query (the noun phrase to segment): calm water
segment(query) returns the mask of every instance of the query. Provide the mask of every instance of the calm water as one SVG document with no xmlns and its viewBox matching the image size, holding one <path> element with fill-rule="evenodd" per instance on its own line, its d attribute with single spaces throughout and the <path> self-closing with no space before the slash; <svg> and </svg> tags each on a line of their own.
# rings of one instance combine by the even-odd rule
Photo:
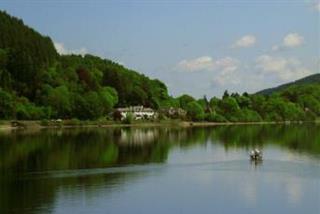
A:
<svg viewBox="0 0 320 214">
<path fill-rule="evenodd" d="M 300 125 L 230 126 L 207 128 L 145 128 L 109 129 L 45 130 L 36 132 L 28 131 L 17 131 L 9 133 L 0 133 L 0 213 L 110 213 L 150 214 L 187 213 L 243 213 L 247 214 L 254 213 L 265 214 L 275 213 L 320 214 L 320 125 Z M 263 162 L 255 163 L 248 160 L 248 152 L 255 147 L 260 148 L 265 156 Z"/>
</svg>

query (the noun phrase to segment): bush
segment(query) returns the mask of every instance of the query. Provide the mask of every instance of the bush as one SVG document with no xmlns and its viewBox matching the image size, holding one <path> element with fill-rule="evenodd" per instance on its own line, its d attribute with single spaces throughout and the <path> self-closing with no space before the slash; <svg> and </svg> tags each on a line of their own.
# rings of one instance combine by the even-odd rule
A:
<svg viewBox="0 0 320 214">
<path fill-rule="evenodd" d="M 78 119 L 74 118 L 69 120 L 64 120 L 63 123 L 63 125 L 68 126 L 77 126 L 81 125 L 81 121 Z"/>
<path fill-rule="evenodd" d="M 275 112 L 270 112 L 272 113 L 268 113 L 265 117 L 264 119 L 265 121 L 276 122 L 283 121 L 283 119 L 280 115 Z"/>
<path fill-rule="evenodd" d="M 24 99 L 23 98 L 22 103 L 18 103 L 16 107 L 16 118 L 20 120 L 37 120 L 45 118 L 47 118 L 46 112 L 46 108 L 44 107 L 38 107 L 33 104 L 26 99 Z"/>
<path fill-rule="evenodd" d="M 308 121 L 315 121 L 317 119 L 317 115 L 311 111 L 309 110 L 305 112 L 305 120 Z"/>
<path fill-rule="evenodd" d="M 9 119 L 13 117 L 14 111 L 14 100 L 12 96 L 12 95 L 5 91 L 0 88 L 0 118 L 3 119 Z"/>
<path fill-rule="evenodd" d="M 127 113 L 126 117 L 123 119 L 122 123 L 125 124 L 132 124 L 132 123 L 134 119 L 134 115 L 131 113 Z"/>
<path fill-rule="evenodd" d="M 206 120 L 210 122 L 227 122 L 226 118 L 219 114 L 215 113 L 210 113 L 206 115 Z"/>
<path fill-rule="evenodd" d="M 262 119 L 260 115 L 255 111 L 247 109 L 243 109 L 241 112 L 240 119 L 241 122 L 258 122 L 262 121 Z"/>
<path fill-rule="evenodd" d="M 192 120 L 195 121 L 200 121 L 204 119 L 205 115 L 204 111 L 200 104 L 195 101 L 188 103 L 186 107 L 188 117 Z"/>
<path fill-rule="evenodd" d="M 44 120 L 41 120 L 40 125 L 43 126 L 49 126 L 50 122 L 46 119 L 42 119 Z"/>
</svg>

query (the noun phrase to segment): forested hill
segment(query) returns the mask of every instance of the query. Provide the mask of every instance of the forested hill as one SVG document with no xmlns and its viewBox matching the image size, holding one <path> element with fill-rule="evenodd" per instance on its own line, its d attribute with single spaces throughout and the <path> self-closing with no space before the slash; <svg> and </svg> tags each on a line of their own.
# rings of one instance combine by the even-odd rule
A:
<svg viewBox="0 0 320 214">
<path fill-rule="evenodd" d="M 168 96 L 166 85 L 158 80 L 153 80 L 139 73 L 109 60 L 90 55 L 59 55 L 56 50 L 50 37 L 44 36 L 24 24 L 22 20 L 15 18 L 4 12 L 0 11 L 0 118 L 34 119 L 45 118 L 68 118 L 91 119 L 97 118 L 107 114 L 114 106 L 143 105 L 155 108 L 169 103 L 172 98 Z"/>
<path fill-rule="evenodd" d="M 208 100 L 206 96 L 201 99 L 196 99 L 186 94 L 176 98 L 169 96 L 166 85 L 160 81 L 151 79 L 144 75 L 109 60 L 88 54 L 84 56 L 78 55 L 59 55 L 54 47 L 52 40 L 48 37 L 40 34 L 26 25 L 20 20 L 0 11 L 0 120 L 7 119 L 29 120 L 56 119 L 76 119 L 87 120 L 106 119 L 116 106 L 142 105 L 159 110 L 159 119 L 172 118 L 193 121 L 230 122 L 286 121 L 311 121 L 320 118 L 320 74 L 314 75 L 292 83 L 252 95 L 225 92 L 221 99 L 214 97 Z M 174 114 L 168 114 L 168 107 L 174 107 Z M 279 91 L 270 95 L 264 95 L 275 91 Z"/>
<path fill-rule="evenodd" d="M 42 76 L 47 68 L 54 64 L 58 55 L 50 38 L 43 36 L 29 27 L 25 26 L 22 20 L 12 17 L 4 12 L 0 12 L 0 60 L 1 78 L 1 87 L 9 89 L 14 89 L 18 94 L 25 95 L 29 97 L 33 97 L 36 90 L 40 85 Z"/>
<path fill-rule="evenodd" d="M 303 78 L 290 83 L 284 84 L 274 88 L 265 89 L 261 91 L 257 92 L 257 94 L 269 95 L 275 92 L 279 92 L 290 87 L 290 86 L 301 85 L 316 83 L 320 83 L 320 73 L 317 73 Z"/>
</svg>

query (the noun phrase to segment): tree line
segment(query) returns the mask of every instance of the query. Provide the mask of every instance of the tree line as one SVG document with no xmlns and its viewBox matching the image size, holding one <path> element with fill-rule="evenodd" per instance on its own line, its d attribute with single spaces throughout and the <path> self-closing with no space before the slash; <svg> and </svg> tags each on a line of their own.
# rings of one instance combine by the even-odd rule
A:
<svg viewBox="0 0 320 214">
<path fill-rule="evenodd" d="M 196 99 L 188 95 L 184 95 L 175 98 L 169 95 L 166 85 L 162 82 L 148 77 L 112 61 L 88 54 L 84 56 L 78 55 L 59 55 L 56 50 L 50 37 L 42 35 L 24 24 L 22 20 L 15 18 L 4 12 L 0 11 L 0 119 L 36 120 L 57 118 L 68 119 L 75 118 L 83 120 L 92 120 L 107 116 L 113 111 L 114 107 L 122 107 L 136 105 L 141 105 L 155 109 L 180 108 L 186 111 L 188 115 L 181 117 L 177 115 L 179 119 L 198 121 L 230 122 L 301 120 L 313 120 L 320 116 L 320 87 L 318 83 L 290 87 L 279 93 L 274 93 L 270 95 L 250 95 L 246 93 L 240 95 L 236 93 L 230 94 L 226 91 L 223 97 L 219 99 L 214 97 L 209 100 L 205 97 L 201 99 Z"/>
<path fill-rule="evenodd" d="M 279 92 L 276 92 L 270 95 L 252 94 L 244 93 L 241 95 L 234 93 L 229 94 L 227 90 L 221 99 L 214 97 L 209 100 L 205 97 L 197 100 L 188 95 L 183 95 L 177 98 L 181 107 L 187 111 L 187 119 L 195 121 L 226 122 L 249 122 L 272 121 L 315 121 L 320 115 L 320 83 L 316 84 L 311 84 L 292 86 Z"/>
</svg>

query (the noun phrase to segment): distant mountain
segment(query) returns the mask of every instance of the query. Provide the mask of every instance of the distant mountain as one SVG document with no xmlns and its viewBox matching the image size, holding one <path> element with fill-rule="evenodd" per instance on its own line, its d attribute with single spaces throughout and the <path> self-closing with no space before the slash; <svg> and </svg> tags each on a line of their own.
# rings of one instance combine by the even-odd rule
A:
<svg viewBox="0 0 320 214">
<path fill-rule="evenodd" d="M 294 85 L 302 85 L 306 84 L 319 83 L 320 85 L 320 73 L 317 73 L 303 78 L 295 81 L 272 88 L 262 90 L 256 93 L 257 94 L 269 95 L 275 92 L 278 92 L 287 88 Z"/>
</svg>

